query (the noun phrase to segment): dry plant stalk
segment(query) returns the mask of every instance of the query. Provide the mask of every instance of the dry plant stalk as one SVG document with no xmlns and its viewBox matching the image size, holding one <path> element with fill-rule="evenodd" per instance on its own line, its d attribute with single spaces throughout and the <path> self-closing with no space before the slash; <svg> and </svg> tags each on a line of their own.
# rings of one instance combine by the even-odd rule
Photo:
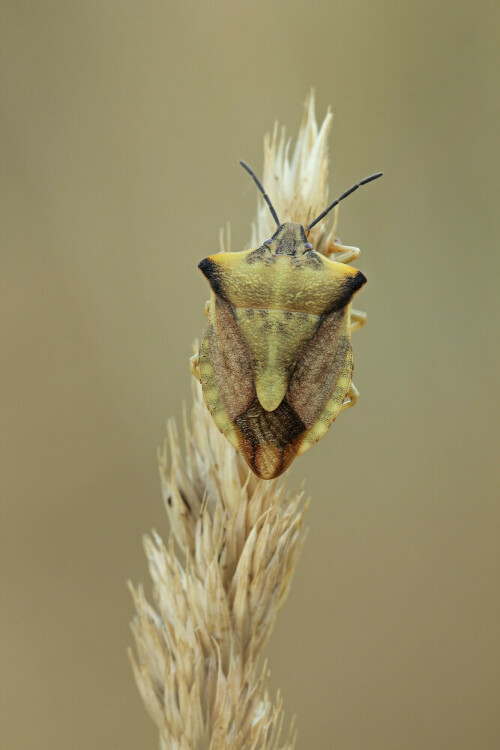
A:
<svg viewBox="0 0 500 750">
<path fill-rule="evenodd" d="M 154 589 L 155 607 L 148 603 L 141 588 L 133 592 L 137 611 L 133 626 L 139 660 L 133 662 L 137 682 L 147 708 L 159 728 L 161 745 L 165 750 L 277 748 L 282 721 L 281 699 L 274 704 L 267 692 L 267 669 L 258 667 L 258 658 L 270 633 L 278 611 L 287 594 L 302 541 L 303 511 L 300 494 L 287 495 L 284 480 L 263 481 L 254 476 L 234 449 L 216 429 L 197 385 L 190 428 L 185 424 L 185 455 L 183 459 L 175 423 L 169 422 L 167 444 L 159 460 L 163 494 L 172 532 L 168 546 L 155 534 L 145 542 Z M 293 748 L 291 737 L 280 747 Z M 174 539 L 181 554 L 175 554 Z"/>
<path fill-rule="evenodd" d="M 172 535 L 166 545 L 155 532 L 144 541 L 153 585 L 154 606 L 146 600 L 142 587 L 132 588 L 136 610 L 132 628 L 136 643 L 136 656 L 131 655 L 136 681 L 148 711 L 158 727 L 162 750 L 291 750 L 295 744 L 293 728 L 282 738 L 283 710 L 280 696 L 274 702 L 268 694 L 268 667 L 259 665 L 259 658 L 286 596 L 303 541 L 304 505 L 301 492 L 289 494 L 285 479 L 263 480 L 251 473 L 242 458 L 216 428 L 196 384 L 190 425 L 184 420 L 184 457 L 175 423 L 169 422 L 167 439 L 159 460 L 164 500 Z M 330 112 L 318 129 L 312 94 L 307 102 L 298 140 L 291 158 L 284 130 L 265 138 L 264 184 L 281 218 L 306 224 L 327 205 L 327 143 L 332 117 Z M 321 253 L 342 255 L 347 249 L 335 244 L 336 213 L 331 230 L 319 226 L 311 232 L 311 241 Z M 267 206 L 260 203 L 250 242 L 256 246 L 274 230 Z"/>
</svg>

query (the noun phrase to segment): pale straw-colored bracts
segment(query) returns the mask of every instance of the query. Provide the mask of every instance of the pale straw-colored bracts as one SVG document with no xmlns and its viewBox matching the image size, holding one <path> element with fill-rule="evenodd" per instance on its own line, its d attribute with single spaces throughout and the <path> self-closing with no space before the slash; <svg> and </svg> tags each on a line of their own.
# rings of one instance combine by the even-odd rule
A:
<svg viewBox="0 0 500 750">
<path fill-rule="evenodd" d="M 290 750 L 294 745 L 293 730 L 282 731 L 283 717 L 281 697 L 272 700 L 267 689 L 268 671 L 258 660 L 287 594 L 303 540 L 304 505 L 301 492 L 290 494 L 283 478 L 268 481 L 257 478 L 216 427 L 203 401 L 199 385 L 195 384 L 191 418 L 186 417 L 181 438 L 174 422 L 170 420 L 164 449 L 160 456 L 160 471 L 165 505 L 172 534 L 167 544 L 155 533 L 144 541 L 153 587 L 153 604 L 147 601 L 142 587 L 132 588 L 136 610 L 132 626 L 137 651 L 131 657 L 137 684 L 149 713 L 159 728 L 161 750 Z M 327 138 L 331 125 L 330 112 L 319 129 L 314 114 L 314 99 L 309 96 L 297 144 L 290 159 L 284 132 L 266 138 L 263 181 L 281 220 L 308 222 L 327 206 Z M 273 221 L 263 201 L 253 227 L 252 243 L 255 247 L 273 233 Z M 317 248 L 331 253 L 335 232 L 322 225 L 310 233 Z"/>
<path fill-rule="evenodd" d="M 216 428 L 196 386 L 190 426 L 184 425 L 185 450 L 183 455 L 175 423 L 169 422 L 167 441 L 160 462 L 163 495 L 173 537 L 166 546 L 156 534 L 145 542 L 153 585 L 154 606 L 147 603 L 141 588 L 134 591 L 137 614 L 133 624 L 138 656 L 133 661 L 137 682 L 150 714 L 160 729 L 161 747 L 167 750 L 269 748 L 292 748 L 292 739 L 279 741 L 282 719 L 281 700 L 272 703 L 267 690 L 267 669 L 258 665 L 258 659 L 290 586 L 291 578 L 302 542 L 303 509 L 300 494 L 288 495 L 283 480 L 264 481 L 257 478 Z"/>
</svg>

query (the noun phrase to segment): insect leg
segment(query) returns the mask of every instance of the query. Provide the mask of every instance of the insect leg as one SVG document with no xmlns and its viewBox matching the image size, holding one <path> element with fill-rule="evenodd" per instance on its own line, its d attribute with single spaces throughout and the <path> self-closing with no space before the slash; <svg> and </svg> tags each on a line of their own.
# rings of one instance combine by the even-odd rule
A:
<svg viewBox="0 0 500 750">
<path fill-rule="evenodd" d="M 352 332 L 360 328 L 366 323 L 367 319 L 367 313 L 357 310 L 351 308 L 351 332 Z"/>
<path fill-rule="evenodd" d="M 355 385 L 351 382 L 347 396 L 342 405 L 340 411 L 342 411 L 355 405 L 359 398 L 359 392 Z"/>
<path fill-rule="evenodd" d="M 195 354 L 189 358 L 190 368 L 191 373 L 195 376 L 195 377 L 200 383 L 199 360 L 199 353 Z"/>
<path fill-rule="evenodd" d="M 349 263 L 357 259 L 360 254 L 360 249 L 353 246 L 344 246 L 337 241 L 329 246 L 329 257 L 337 262 Z"/>
</svg>

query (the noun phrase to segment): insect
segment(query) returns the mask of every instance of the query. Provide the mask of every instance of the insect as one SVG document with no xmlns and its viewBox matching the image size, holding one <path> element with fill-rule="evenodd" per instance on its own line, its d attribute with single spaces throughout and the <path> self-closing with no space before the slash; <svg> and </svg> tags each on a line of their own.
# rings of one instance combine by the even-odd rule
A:
<svg viewBox="0 0 500 750">
<path fill-rule="evenodd" d="M 349 265 L 331 260 L 316 251 L 307 239 L 308 232 L 340 202 L 360 187 L 380 177 L 382 173 L 373 174 L 353 186 L 330 205 L 308 226 L 290 222 L 281 223 L 268 195 L 253 171 L 246 163 L 240 162 L 253 179 L 264 198 L 277 225 L 274 235 L 255 250 L 219 253 L 203 259 L 198 265 L 211 286 L 211 296 L 206 308 L 208 323 L 199 352 L 191 361 L 192 372 L 200 380 L 205 402 L 218 428 L 236 449 L 240 450 L 252 471 L 263 479 L 271 479 L 283 473 L 294 459 L 321 439 L 341 410 L 356 402 L 358 394 L 352 383 L 353 358 L 350 340 L 351 326 L 351 299 L 366 281 L 364 274 Z"/>
</svg>

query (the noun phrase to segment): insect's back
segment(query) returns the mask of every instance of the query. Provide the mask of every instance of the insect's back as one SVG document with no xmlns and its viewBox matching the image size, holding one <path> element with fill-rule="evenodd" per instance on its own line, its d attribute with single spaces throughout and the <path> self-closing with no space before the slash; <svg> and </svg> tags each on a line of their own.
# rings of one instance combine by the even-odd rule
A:
<svg viewBox="0 0 500 750">
<path fill-rule="evenodd" d="M 200 377 L 206 402 L 219 428 L 244 455 L 251 468 L 263 478 L 271 478 L 283 472 L 295 457 L 320 439 L 339 412 L 351 382 L 352 358 L 350 343 L 349 303 L 353 295 L 367 279 L 356 269 L 331 261 L 315 252 L 306 240 L 303 226 L 296 224 L 283 224 L 272 239 L 256 250 L 237 253 L 220 253 L 199 263 L 212 288 L 208 326 L 200 352 Z"/>
<path fill-rule="evenodd" d="M 269 412 L 274 411 L 285 398 L 291 374 L 300 355 L 306 345 L 313 337 L 321 321 L 320 316 L 302 312 L 293 312 L 288 310 L 259 308 L 232 308 L 241 335 L 247 347 L 252 365 L 257 397 L 263 408 Z"/>
</svg>

